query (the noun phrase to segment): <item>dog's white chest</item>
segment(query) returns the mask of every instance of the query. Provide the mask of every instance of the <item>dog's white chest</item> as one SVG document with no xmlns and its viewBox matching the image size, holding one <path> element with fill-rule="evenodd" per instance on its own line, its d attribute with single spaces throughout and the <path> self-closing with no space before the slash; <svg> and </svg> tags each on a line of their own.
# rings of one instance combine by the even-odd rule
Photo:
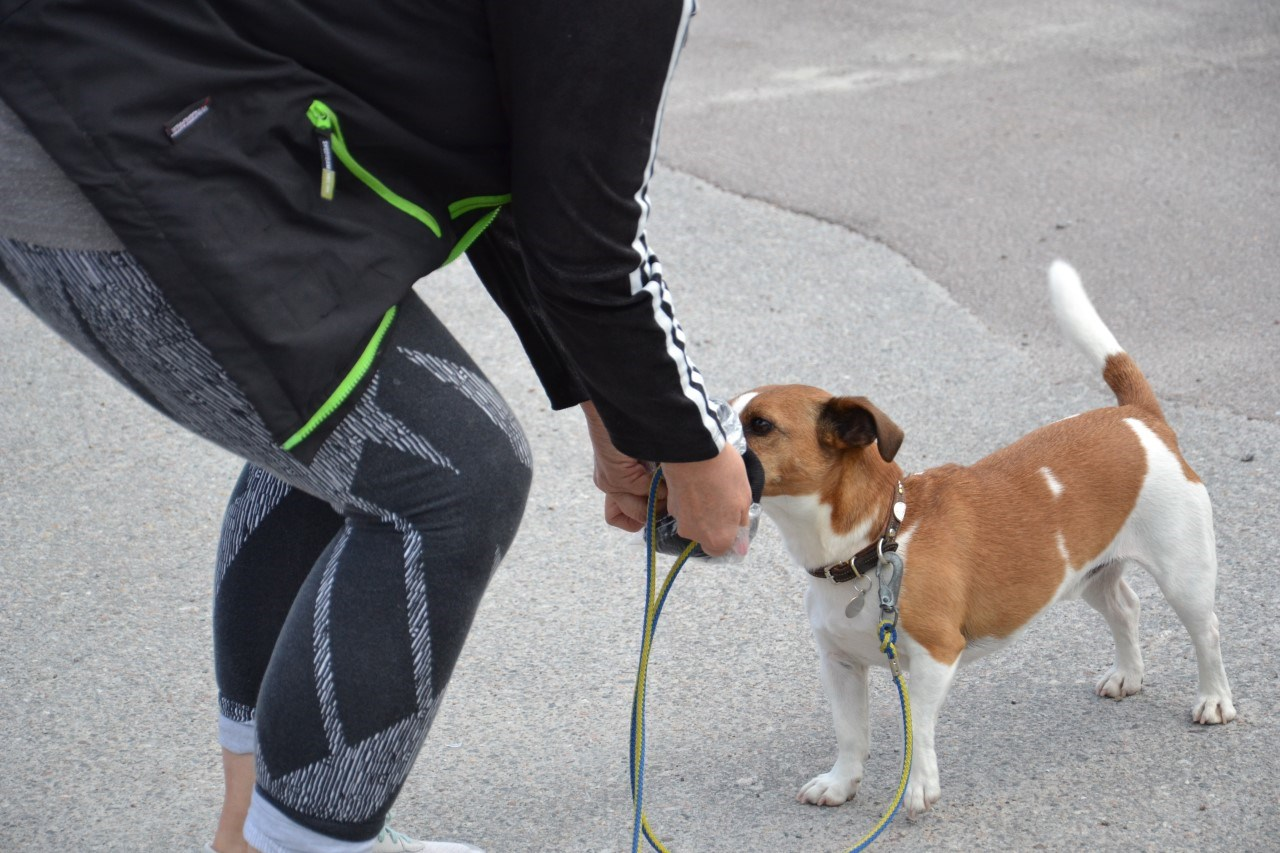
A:
<svg viewBox="0 0 1280 853">
<path fill-rule="evenodd" d="M 877 631 L 881 616 L 877 583 L 873 576 L 838 584 L 822 579 L 813 579 L 806 593 L 806 606 L 815 638 L 824 651 L 867 664 L 888 665 L 880 650 Z"/>
</svg>

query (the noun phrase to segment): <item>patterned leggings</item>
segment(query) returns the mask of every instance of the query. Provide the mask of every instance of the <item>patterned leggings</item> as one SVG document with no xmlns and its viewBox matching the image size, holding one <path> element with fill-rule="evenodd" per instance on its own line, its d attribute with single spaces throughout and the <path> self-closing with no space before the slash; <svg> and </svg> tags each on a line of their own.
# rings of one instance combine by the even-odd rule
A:
<svg viewBox="0 0 1280 853">
<path fill-rule="evenodd" d="M 0 238 L 0 280 L 52 329 L 167 416 L 248 461 L 227 509 L 215 564 L 214 638 L 222 744 L 233 753 L 256 752 L 257 782 L 245 836 L 265 853 L 305 850 L 360 851 L 368 848 L 413 764 L 440 701 L 487 581 L 514 538 L 531 481 L 531 457 L 525 437 L 509 409 L 443 325 L 413 295 L 405 301 L 375 376 L 308 465 L 279 450 L 245 399 L 128 253 L 54 250 Z"/>
</svg>

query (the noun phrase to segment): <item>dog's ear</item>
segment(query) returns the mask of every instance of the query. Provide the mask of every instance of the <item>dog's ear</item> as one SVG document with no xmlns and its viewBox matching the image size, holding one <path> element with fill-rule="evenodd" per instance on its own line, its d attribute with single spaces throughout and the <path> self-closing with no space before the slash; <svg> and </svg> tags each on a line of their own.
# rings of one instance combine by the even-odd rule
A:
<svg viewBox="0 0 1280 853">
<path fill-rule="evenodd" d="M 891 419 L 864 397 L 833 397 L 825 404 L 819 423 L 819 428 L 824 440 L 835 447 L 852 448 L 864 447 L 876 441 L 880 456 L 887 462 L 891 462 L 900 448 L 905 434 Z"/>
</svg>

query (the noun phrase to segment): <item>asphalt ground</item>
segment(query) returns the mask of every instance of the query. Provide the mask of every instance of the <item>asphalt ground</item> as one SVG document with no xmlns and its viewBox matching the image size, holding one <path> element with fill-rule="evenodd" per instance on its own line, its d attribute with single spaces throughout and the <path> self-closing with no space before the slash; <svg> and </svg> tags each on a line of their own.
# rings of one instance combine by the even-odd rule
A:
<svg viewBox="0 0 1280 853">
<path fill-rule="evenodd" d="M 1280 5 L 1268 0 L 991 0 L 963 5 L 937 0 L 868 4 L 823 0 L 794 4 L 739 0 L 705 2 L 693 26 L 664 129 L 665 161 L 730 191 L 844 226 L 896 249 L 1007 342 L 1057 336 L 1049 317 L 1016 294 L 1056 254 L 1076 263 L 1107 318 L 1128 321 L 1128 341 L 1168 399 L 1178 399 L 1259 418 L 1280 420 L 1280 293 L 1275 283 L 1280 238 Z"/>
<path fill-rule="evenodd" d="M 960 18 L 928 3 L 872 9 L 820 2 L 780 15 L 765 3 L 702 3 L 669 108 L 651 230 L 700 368 L 725 395 L 766 382 L 800 381 L 870 397 L 906 429 L 905 467 L 971 461 L 1041 424 L 1111 400 L 1099 378 L 1050 326 L 1043 269 L 1056 254 L 1076 262 L 1105 320 L 1151 377 L 1188 456 L 1215 500 L 1219 554 L 1218 613 L 1239 719 L 1223 728 L 1194 726 L 1195 662 L 1187 635 L 1144 573 L 1129 576 L 1143 603 L 1144 692 L 1119 703 L 1094 697 L 1091 686 L 1113 659 L 1103 620 L 1078 601 L 1050 610 L 1017 645 L 961 671 L 937 726 L 943 801 L 921 821 L 896 820 L 877 847 L 904 850 L 1273 850 L 1280 827 L 1280 641 L 1273 576 L 1280 516 L 1275 340 L 1275 228 L 1277 63 L 1272 6 L 1242 4 L 985 4 Z M 117 387 L 0 294 L 0 357 L 7 401 L 0 409 L 0 739 L 0 850 L 197 850 L 211 835 L 220 793 L 208 606 L 218 522 L 239 465 L 225 453 L 184 435 Z M 505 851 L 625 851 L 631 840 L 626 738 L 643 600 L 642 554 L 630 537 L 602 526 L 580 416 L 550 412 L 512 334 L 463 265 L 418 285 L 515 408 L 530 436 L 538 468 L 523 530 L 486 597 L 441 713 L 396 810 L 398 827 Z M 674 851 L 842 851 L 873 824 L 894 791 L 901 756 L 895 695 L 884 671 L 873 675 L 873 750 L 859 799 L 835 810 L 795 804 L 795 789 L 830 763 L 835 746 L 801 602 L 804 585 L 766 520 L 745 565 L 687 569 L 664 611 L 650 674 L 648 803 L 651 822 Z M 960 55 L 929 74 L 901 74 L 880 85 L 787 88 L 787 80 L 891 71 L 897 46 L 916 44 L 918 56 Z M 957 172 L 917 169 L 904 162 L 929 145 L 864 119 L 917 104 L 936 154 L 951 150 Z M 1077 103 L 1066 131 L 1036 159 L 1033 127 L 1056 97 Z M 1168 156 L 1168 168 L 1124 170 L 1107 156 L 1114 140 Z M 1172 138 L 1145 133 L 1143 116 L 1222 156 L 1211 164 L 1167 150 Z M 1212 105 L 1248 157 L 1223 150 L 1195 105 Z M 760 90 L 781 79 L 779 94 L 699 106 L 717 93 Z M 1202 297 L 1205 269 L 1232 308 L 1211 312 Z M 1196 213 L 1190 222 L 1147 201 L 1138 187 Z M 1196 66 L 1182 73 L 1144 67 L 1168 55 Z M 1212 61 L 1190 63 L 1206 39 L 1219 45 Z M 987 196 L 971 175 L 1001 175 Z M 1129 85 L 1111 76 L 1128 56 Z M 785 126 L 798 140 L 770 147 Z M 1216 192 L 1221 206 L 1196 208 Z"/>
</svg>

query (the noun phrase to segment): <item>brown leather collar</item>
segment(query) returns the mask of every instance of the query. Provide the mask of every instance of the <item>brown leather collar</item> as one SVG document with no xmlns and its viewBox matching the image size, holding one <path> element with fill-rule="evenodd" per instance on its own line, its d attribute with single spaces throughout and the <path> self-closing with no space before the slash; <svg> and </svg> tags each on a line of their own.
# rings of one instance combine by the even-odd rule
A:
<svg viewBox="0 0 1280 853">
<path fill-rule="evenodd" d="M 806 570 L 810 575 L 819 578 L 825 578 L 835 583 L 843 583 L 860 577 L 878 564 L 882 553 L 896 551 L 898 547 L 896 538 L 906 513 L 903 484 L 900 480 L 896 486 L 894 497 L 880 537 L 858 552 L 850 559 L 839 563 Z"/>
</svg>

